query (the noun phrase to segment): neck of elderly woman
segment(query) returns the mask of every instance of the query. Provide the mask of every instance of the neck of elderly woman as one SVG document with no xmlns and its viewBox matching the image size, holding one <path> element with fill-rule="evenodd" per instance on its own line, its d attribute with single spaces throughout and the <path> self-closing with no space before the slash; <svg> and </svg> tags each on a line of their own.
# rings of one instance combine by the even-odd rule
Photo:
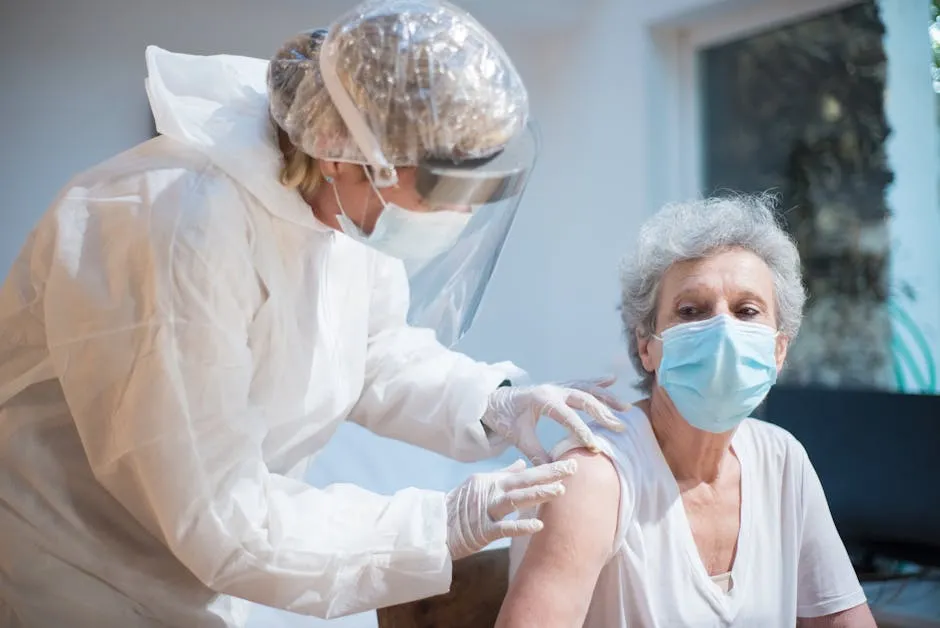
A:
<svg viewBox="0 0 940 628">
<path fill-rule="evenodd" d="M 716 434 L 698 429 L 690 425 L 679 413 L 661 388 L 655 385 L 647 407 L 651 426 L 665 458 L 677 482 L 714 483 L 717 479 L 726 455 L 730 453 L 730 445 L 734 431 Z"/>
</svg>

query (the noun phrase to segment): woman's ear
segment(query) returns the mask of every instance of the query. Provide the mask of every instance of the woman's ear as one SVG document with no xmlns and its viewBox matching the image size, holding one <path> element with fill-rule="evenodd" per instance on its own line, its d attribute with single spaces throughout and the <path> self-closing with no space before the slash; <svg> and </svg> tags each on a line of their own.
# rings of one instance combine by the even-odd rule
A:
<svg viewBox="0 0 940 628">
<path fill-rule="evenodd" d="M 335 179 L 338 178 L 338 175 L 340 163 L 335 161 L 320 160 L 319 164 L 321 172 L 323 176 Z"/>
<path fill-rule="evenodd" d="M 788 349 L 790 339 L 782 334 L 777 336 L 776 342 L 775 357 L 777 371 L 780 372 L 784 365 Z"/>
<path fill-rule="evenodd" d="M 639 357 L 643 366 L 646 371 L 652 373 L 656 371 L 657 361 L 655 357 L 650 354 L 650 343 L 652 339 L 651 335 L 642 333 L 639 329 L 635 333 Z"/>
<path fill-rule="evenodd" d="M 321 171 L 324 176 L 333 177 L 337 182 L 350 183 L 359 183 L 367 180 L 363 165 L 353 163 L 321 160 Z"/>
</svg>

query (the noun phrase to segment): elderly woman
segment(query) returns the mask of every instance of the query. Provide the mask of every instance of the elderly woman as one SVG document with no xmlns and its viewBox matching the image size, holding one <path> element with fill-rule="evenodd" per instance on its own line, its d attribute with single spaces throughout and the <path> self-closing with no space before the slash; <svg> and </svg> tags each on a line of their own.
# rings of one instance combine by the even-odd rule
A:
<svg viewBox="0 0 940 628">
<path fill-rule="evenodd" d="M 803 448 L 788 432 L 749 417 L 773 385 L 800 324 L 804 299 L 797 249 L 776 222 L 769 200 L 762 197 L 737 197 L 668 206 L 651 218 L 641 231 L 637 248 L 623 271 L 623 319 L 632 357 L 649 397 L 623 416 L 628 429 L 618 434 L 598 428 L 604 454 L 594 454 L 567 442 L 554 453 L 579 463 L 579 474 L 566 481 L 566 495 L 540 510 L 545 529 L 527 545 L 513 544 L 513 579 L 497 625 L 503 627 L 733 626 L 744 627 L 875 626 L 865 597 L 831 517 L 820 482 Z"/>
</svg>

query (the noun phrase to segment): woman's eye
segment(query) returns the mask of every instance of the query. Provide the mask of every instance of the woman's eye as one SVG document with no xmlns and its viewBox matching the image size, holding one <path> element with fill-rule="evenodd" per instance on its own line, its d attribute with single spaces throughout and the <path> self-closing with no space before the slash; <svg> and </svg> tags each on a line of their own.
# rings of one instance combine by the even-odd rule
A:
<svg viewBox="0 0 940 628">
<path fill-rule="evenodd" d="M 753 307 L 747 306 L 742 308 L 738 310 L 738 315 L 743 318 L 753 318 L 760 315 L 760 311 Z"/>
<path fill-rule="evenodd" d="M 688 319 L 694 319 L 700 315 L 700 311 L 696 307 L 692 306 L 681 306 L 678 310 L 679 318 Z"/>
</svg>

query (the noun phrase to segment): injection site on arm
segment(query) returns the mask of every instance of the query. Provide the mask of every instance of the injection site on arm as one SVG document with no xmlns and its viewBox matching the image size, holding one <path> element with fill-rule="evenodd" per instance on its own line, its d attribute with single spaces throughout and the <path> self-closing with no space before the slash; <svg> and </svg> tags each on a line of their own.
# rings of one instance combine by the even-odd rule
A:
<svg viewBox="0 0 940 628">
<path fill-rule="evenodd" d="M 587 613 L 598 575 L 613 553 L 620 506 L 620 482 L 614 465 L 606 455 L 577 448 L 565 454 L 560 459 L 577 461 L 578 473 L 565 480 L 566 491 L 563 496 L 542 506 L 538 514 L 545 527 L 529 541 L 525 556 L 511 583 L 497 622 L 497 628 L 521 628 L 525 627 L 558 628 L 581 625 Z"/>
</svg>

